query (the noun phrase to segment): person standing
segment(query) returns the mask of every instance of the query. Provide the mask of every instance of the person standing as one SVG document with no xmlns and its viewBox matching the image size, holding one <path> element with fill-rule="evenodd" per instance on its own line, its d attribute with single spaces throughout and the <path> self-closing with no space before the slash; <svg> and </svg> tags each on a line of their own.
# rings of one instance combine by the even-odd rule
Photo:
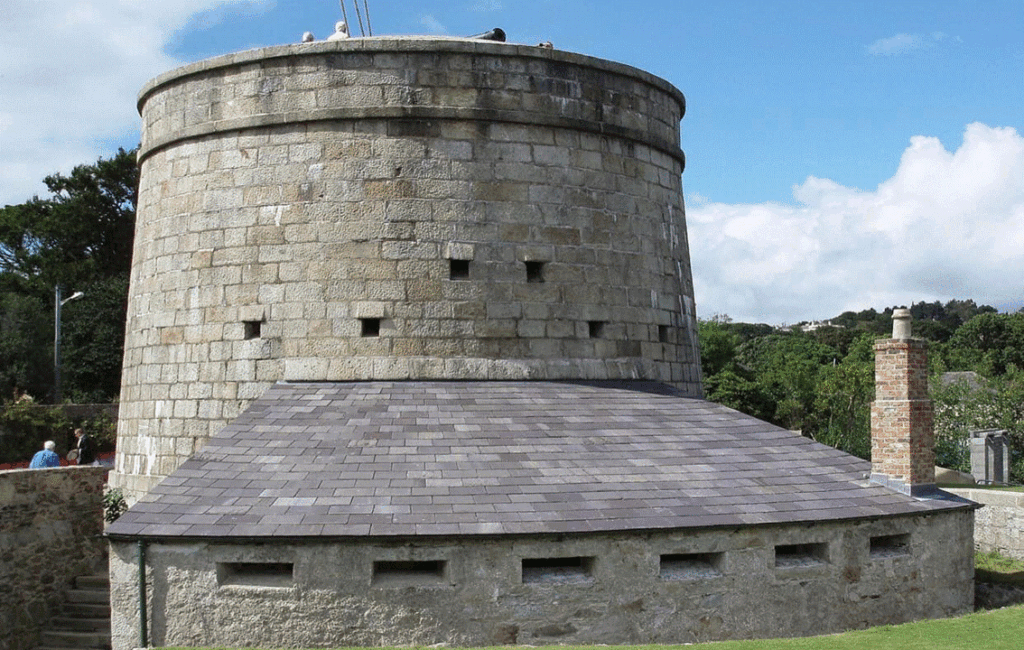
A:
<svg viewBox="0 0 1024 650">
<path fill-rule="evenodd" d="M 51 440 L 44 442 L 44 447 L 41 451 L 36 452 L 31 461 L 29 467 L 31 469 L 40 469 L 60 466 L 60 461 L 59 457 L 55 452 L 55 443 Z"/>
<path fill-rule="evenodd" d="M 92 442 L 91 438 L 85 434 L 83 428 L 78 428 L 73 431 L 77 439 L 78 465 L 91 465 L 98 466 L 99 464 Z"/>
</svg>

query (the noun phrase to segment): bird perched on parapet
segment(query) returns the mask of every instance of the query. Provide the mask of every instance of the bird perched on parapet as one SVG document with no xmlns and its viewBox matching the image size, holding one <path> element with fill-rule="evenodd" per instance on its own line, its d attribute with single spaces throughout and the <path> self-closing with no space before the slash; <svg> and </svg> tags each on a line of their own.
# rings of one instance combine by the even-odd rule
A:
<svg viewBox="0 0 1024 650">
<path fill-rule="evenodd" d="M 546 41 L 538 44 L 537 47 L 538 47 L 546 49 L 553 49 L 553 43 L 550 41 Z"/>
<path fill-rule="evenodd" d="M 329 41 L 347 39 L 350 37 L 348 26 L 345 21 L 338 21 L 335 26 L 335 32 L 326 39 Z"/>
<path fill-rule="evenodd" d="M 302 42 L 307 43 L 314 42 L 315 38 L 312 32 L 307 31 L 302 34 Z"/>
</svg>

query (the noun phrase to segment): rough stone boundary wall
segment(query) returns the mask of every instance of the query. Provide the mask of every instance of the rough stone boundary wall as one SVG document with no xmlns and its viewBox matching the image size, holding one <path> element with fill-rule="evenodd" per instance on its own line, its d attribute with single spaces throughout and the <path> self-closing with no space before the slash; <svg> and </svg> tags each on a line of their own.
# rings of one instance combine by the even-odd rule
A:
<svg viewBox="0 0 1024 650">
<path fill-rule="evenodd" d="M 106 540 L 101 537 L 103 526 L 102 496 L 107 467 L 71 467 L 40 470 L 0 471 L 0 648 L 11 650 L 29 650 L 37 645 L 41 630 L 63 601 L 75 577 L 94 573 L 106 552 Z"/>
<path fill-rule="evenodd" d="M 981 504 L 985 506 L 975 512 L 975 548 L 983 552 L 996 551 L 1002 555 L 1024 561 L 1024 493 L 1007 491 L 964 488 L 943 488 L 947 491 Z"/>
</svg>

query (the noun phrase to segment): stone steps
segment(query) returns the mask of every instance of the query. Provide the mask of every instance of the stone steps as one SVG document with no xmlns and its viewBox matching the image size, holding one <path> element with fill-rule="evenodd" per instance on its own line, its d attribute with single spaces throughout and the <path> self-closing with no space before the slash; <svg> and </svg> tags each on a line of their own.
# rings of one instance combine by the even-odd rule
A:
<svg viewBox="0 0 1024 650">
<path fill-rule="evenodd" d="M 41 633 L 41 641 L 35 650 L 109 650 L 111 645 L 110 600 L 109 582 L 107 575 L 81 576 L 75 580 L 75 587 L 68 592 L 66 601 L 60 613 L 51 619 L 49 627 Z"/>
</svg>

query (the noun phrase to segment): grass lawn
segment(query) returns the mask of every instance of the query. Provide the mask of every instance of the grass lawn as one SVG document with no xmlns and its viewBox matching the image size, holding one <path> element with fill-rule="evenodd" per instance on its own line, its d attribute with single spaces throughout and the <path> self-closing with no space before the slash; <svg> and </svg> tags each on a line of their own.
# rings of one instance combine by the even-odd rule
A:
<svg viewBox="0 0 1024 650">
<path fill-rule="evenodd" d="M 977 553 L 975 557 L 975 563 L 976 581 L 1014 585 L 1024 587 L 1024 561 L 1016 560 L 1002 556 L 994 552 L 989 553 Z M 1024 647 L 1024 641 L 1021 646 Z"/>
</svg>

